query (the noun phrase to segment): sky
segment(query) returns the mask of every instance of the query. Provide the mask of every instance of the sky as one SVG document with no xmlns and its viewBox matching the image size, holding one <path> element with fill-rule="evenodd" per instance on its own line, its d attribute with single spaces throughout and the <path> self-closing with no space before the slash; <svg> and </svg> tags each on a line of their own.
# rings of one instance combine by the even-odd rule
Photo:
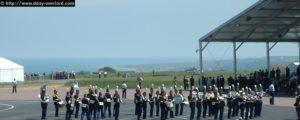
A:
<svg viewBox="0 0 300 120">
<path fill-rule="evenodd" d="M 44 8 L 40 7 L 36 8 L 6 8 L 0 8 L 0 56 L 11 58 L 185 58 L 198 59 L 198 54 L 195 52 L 198 47 L 198 39 L 258 1 L 258 0 L 191 0 L 187 1 L 179 0 L 76 0 L 76 7 L 66 8 L 53 7 L 51 8 Z M 232 59 L 232 43 L 211 43 L 203 53 L 204 59 Z M 261 43 L 257 44 L 245 43 L 237 53 L 237 58 L 260 57 L 265 57 L 266 45 Z M 294 56 L 298 55 L 298 44 L 286 43 L 278 43 L 271 52 L 271 56 Z"/>
</svg>

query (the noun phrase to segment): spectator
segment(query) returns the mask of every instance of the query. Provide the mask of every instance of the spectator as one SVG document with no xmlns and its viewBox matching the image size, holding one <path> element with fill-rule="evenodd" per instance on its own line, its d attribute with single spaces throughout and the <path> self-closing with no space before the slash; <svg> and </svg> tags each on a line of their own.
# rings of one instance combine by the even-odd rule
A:
<svg viewBox="0 0 300 120">
<path fill-rule="evenodd" d="M 274 105 L 275 89 L 274 84 L 274 82 L 272 82 L 269 87 L 269 93 L 271 97 L 270 100 L 270 104 L 273 105 Z"/>
<path fill-rule="evenodd" d="M 173 83 L 174 81 L 174 87 L 177 86 L 177 77 L 175 75 L 174 78 Z"/>
<path fill-rule="evenodd" d="M 14 81 L 12 83 L 13 89 L 12 93 L 17 93 L 17 82 L 15 78 Z"/>
<path fill-rule="evenodd" d="M 281 71 L 280 71 L 279 67 L 277 67 L 276 72 L 276 77 L 277 81 L 280 81 L 280 75 Z"/>
<path fill-rule="evenodd" d="M 99 71 L 98 76 L 99 74 L 99 79 L 101 79 L 101 71 Z"/>
<path fill-rule="evenodd" d="M 107 72 L 104 72 L 104 78 L 108 77 L 107 76 Z"/>
<path fill-rule="evenodd" d="M 188 80 L 186 76 L 185 75 L 183 80 L 184 84 L 184 90 L 188 90 L 187 89 L 189 85 L 188 84 Z"/>
<path fill-rule="evenodd" d="M 140 89 L 142 89 L 142 85 L 143 79 L 141 76 L 138 76 L 137 80 L 138 82 L 138 86 L 139 84 Z"/>
<path fill-rule="evenodd" d="M 190 87 L 191 91 L 194 86 L 194 80 L 193 76 L 191 76 L 190 81 Z"/>
<path fill-rule="evenodd" d="M 127 86 L 124 80 L 123 83 L 121 87 L 122 87 L 122 98 L 125 99 L 127 98 L 126 95 Z"/>
<path fill-rule="evenodd" d="M 286 68 L 286 77 L 287 79 L 290 75 L 290 70 L 288 66 Z"/>
</svg>

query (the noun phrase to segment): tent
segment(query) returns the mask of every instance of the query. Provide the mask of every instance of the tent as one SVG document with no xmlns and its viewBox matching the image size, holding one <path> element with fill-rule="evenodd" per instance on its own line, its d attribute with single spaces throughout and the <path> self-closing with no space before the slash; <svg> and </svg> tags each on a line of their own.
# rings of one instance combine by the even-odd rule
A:
<svg viewBox="0 0 300 120">
<path fill-rule="evenodd" d="M 17 81 L 24 81 L 24 67 L 7 59 L 3 58 L 0 58 L 0 82 L 12 82 L 15 78 L 16 80 Z"/>
</svg>

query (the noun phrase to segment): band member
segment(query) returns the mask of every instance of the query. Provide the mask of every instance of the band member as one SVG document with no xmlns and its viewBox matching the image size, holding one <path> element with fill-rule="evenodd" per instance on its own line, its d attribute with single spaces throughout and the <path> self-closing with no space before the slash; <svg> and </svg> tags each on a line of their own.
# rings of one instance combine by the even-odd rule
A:
<svg viewBox="0 0 300 120">
<path fill-rule="evenodd" d="M 154 103 L 154 97 L 153 88 L 154 87 L 150 88 L 149 98 L 150 112 L 150 117 L 153 117 Z"/>
<path fill-rule="evenodd" d="M 232 90 L 231 92 L 232 88 L 230 86 L 229 88 L 228 92 L 229 90 L 227 97 L 227 101 L 228 113 L 228 117 L 227 115 L 228 119 L 232 119 L 230 118 L 233 117 L 233 111 L 232 113 L 234 104 L 234 98 Z"/>
<path fill-rule="evenodd" d="M 193 95 L 193 91 L 191 89 L 190 91 L 190 95 L 189 93 L 188 99 L 190 107 L 191 114 L 190 115 L 190 120 L 194 120 L 195 109 L 196 101 L 196 97 L 197 96 Z"/>
<path fill-rule="evenodd" d="M 114 103 L 114 112 L 115 120 L 118 120 L 119 114 L 120 104 L 121 100 L 120 99 L 120 94 L 119 96 L 118 91 L 116 88 L 115 93 L 113 97 L 115 105 Z"/>
<path fill-rule="evenodd" d="M 112 97 L 110 93 L 109 94 L 109 90 L 107 87 L 106 92 L 104 97 L 105 99 L 104 107 L 105 105 L 104 112 L 104 119 L 106 116 L 106 111 L 108 108 L 108 113 L 110 118 L 111 116 L 111 103 Z"/>
<path fill-rule="evenodd" d="M 254 117 L 260 116 L 261 115 L 263 100 L 262 102 L 263 92 L 262 86 L 260 83 L 256 93 L 257 98 L 256 102 L 255 109 Z"/>
<path fill-rule="evenodd" d="M 300 98 L 299 85 L 298 88 L 298 92 L 297 90 L 296 100 L 294 104 L 295 108 L 296 106 L 296 111 L 298 119 L 299 120 L 300 120 Z"/>
<path fill-rule="evenodd" d="M 217 99 L 218 103 L 217 102 L 218 106 L 217 105 L 219 112 L 219 119 L 222 120 L 223 120 L 223 116 L 224 112 L 225 101 L 223 100 L 225 100 L 223 94 L 223 87 L 221 87 L 219 95 Z"/>
<path fill-rule="evenodd" d="M 209 100 L 208 97 L 209 99 L 207 92 L 206 93 L 206 88 L 204 85 L 203 96 L 202 94 L 203 104 L 203 118 L 206 118 L 207 108 Z"/>
<path fill-rule="evenodd" d="M 55 117 L 58 117 L 59 109 L 59 104 L 57 103 L 61 100 L 58 98 L 57 90 L 55 88 L 54 92 L 53 96 L 52 94 L 53 101 L 55 108 Z"/>
<path fill-rule="evenodd" d="M 41 118 L 42 120 L 46 120 L 47 107 L 49 100 L 49 98 L 46 94 L 46 88 L 42 88 L 41 94 L 39 95 L 39 99 L 41 103 L 42 113 L 42 117 Z"/>
<path fill-rule="evenodd" d="M 137 92 L 135 98 L 136 108 L 137 112 L 136 110 L 137 116 L 137 120 L 140 120 L 141 115 L 142 111 L 142 103 L 143 103 L 141 94 L 139 89 L 137 89 Z"/>
<path fill-rule="evenodd" d="M 179 108 L 180 104 L 176 104 L 175 102 L 175 116 L 178 116 L 179 110 Z M 178 91 L 175 87 L 175 96 L 180 95 L 182 97 L 180 98 L 184 98 L 179 94 L 178 95 Z M 183 101 L 183 100 L 182 99 L 182 101 Z"/>
<path fill-rule="evenodd" d="M 215 87 L 213 94 L 214 94 L 214 98 L 212 98 L 212 102 L 213 110 L 214 120 L 217 120 L 218 119 L 218 115 L 219 107 L 218 109 L 219 102 L 218 97 L 219 97 L 218 93 L 218 89 Z"/>
<path fill-rule="evenodd" d="M 81 107 L 82 109 L 81 120 L 84 120 L 84 116 L 86 115 L 87 120 L 91 120 L 90 119 L 88 111 L 89 113 L 89 107 L 88 109 L 89 104 L 89 100 L 88 99 L 87 94 L 84 94 L 84 98 L 82 99 L 82 103 Z"/>
<path fill-rule="evenodd" d="M 96 107 L 97 99 L 97 97 L 94 92 L 93 90 L 90 91 L 89 100 L 90 98 L 89 105 L 89 115 L 90 119 L 94 118 L 94 120 L 96 120 L 96 116 L 97 118 L 96 114 L 97 110 L 96 109 L 97 105 Z"/>
<path fill-rule="evenodd" d="M 162 90 L 161 93 L 159 100 L 160 101 L 161 115 L 161 120 L 165 120 L 166 118 L 165 119 L 166 115 L 167 108 L 166 105 L 166 100 L 167 102 L 166 94 L 164 90 Z"/>
<path fill-rule="evenodd" d="M 73 100 L 71 99 L 73 99 L 69 91 L 68 93 L 67 91 L 65 99 L 66 103 L 66 117 L 65 115 L 66 120 L 71 120 L 71 116 L 73 112 L 73 109 L 71 109 L 75 106 L 74 105 L 72 102 Z"/>
<path fill-rule="evenodd" d="M 247 115 L 246 113 L 246 119 L 248 119 L 248 115 L 249 115 L 248 113 L 250 113 L 249 120 L 250 119 L 253 119 L 254 108 L 256 101 L 255 97 L 254 96 L 254 92 L 250 89 L 252 88 L 248 88 L 248 98 L 246 102 L 247 103 L 246 107 L 246 111 Z"/>
<path fill-rule="evenodd" d="M 98 101 L 98 108 L 97 115 L 97 119 L 100 118 L 100 114 L 101 114 L 101 118 L 104 119 L 104 115 L 103 111 L 104 113 L 103 107 L 104 109 L 104 101 L 105 101 L 101 91 L 99 92 Z"/>
<path fill-rule="evenodd" d="M 155 96 L 154 95 L 156 109 L 156 116 L 159 116 L 159 109 L 160 105 L 159 107 L 160 103 L 159 98 L 159 94 L 160 94 L 158 90 L 157 89 Z"/>
<path fill-rule="evenodd" d="M 174 118 L 174 114 L 173 110 L 174 112 L 173 99 L 174 99 L 173 95 L 173 91 L 171 89 L 169 92 L 170 95 L 168 97 L 168 102 L 172 103 L 171 104 L 171 106 L 169 106 L 168 110 L 167 108 L 166 119 L 168 115 L 168 111 L 170 111 L 170 118 Z"/>
<path fill-rule="evenodd" d="M 240 110 L 240 114 L 242 115 L 240 115 L 242 119 L 244 119 L 244 115 L 245 103 L 247 99 L 247 96 L 245 96 L 244 88 L 242 88 L 242 91 L 240 93 L 240 97 L 238 98 Z"/>
<path fill-rule="evenodd" d="M 239 83 L 237 83 L 237 86 L 235 88 L 235 93 L 234 91 L 235 95 L 234 94 L 235 97 L 234 102 L 233 113 L 233 117 L 238 116 L 239 115 L 240 103 L 240 99 L 238 98 L 242 97 L 240 95 L 239 87 Z"/>
<path fill-rule="evenodd" d="M 180 115 L 183 115 L 184 103 L 181 103 L 180 106 Z M 182 92 L 182 89 L 180 89 L 179 92 L 180 96 L 181 94 L 184 99 L 184 96 Z"/>
<path fill-rule="evenodd" d="M 136 100 L 134 100 L 135 108 L 135 115 L 137 115 L 137 108 L 138 110 Z M 136 93 L 134 95 L 134 99 L 136 99 L 137 94 L 139 90 L 139 86 L 137 86 L 136 91 Z"/>
<path fill-rule="evenodd" d="M 197 120 L 200 120 L 201 118 L 202 106 L 203 100 L 201 94 L 200 96 L 200 91 L 196 91 L 198 92 L 197 95 L 197 105 L 196 103 L 197 109 Z"/>
<path fill-rule="evenodd" d="M 79 90 L 76 90 L 76 93 L 74 97 L 75 101 L 75 110 L 76 108 L 75 113 L 75 118 L 78 118 L 78 114 L 80 106 L 80 101 L 79 94 L 80 94 Z"/>
<path fill-rule="evenodd" d="M 208 116 L 211 117 L 213 114 L 213 108 L 212 101 L 214 100 L 212 100 L 214 96 L 213 92 L 212 88 L 213 89 L 210 85 L 209 87 L 209 91 L 208 95 L 209 93 L 208 97 L 209 95 L 208 101 L 208 105 L 209 109 L 208 112 L 209 112 Z"/>
<path fill-rule="evenodd" d="M 143 92 L 142 97 L 142 106 L 143 110 L 142 108 L 143 114 L 143 119 L 146 119 L 147 107 L 148 99 L 146 97 L 147 94 L 145 93 L 147 92 Z"/>
</svg>

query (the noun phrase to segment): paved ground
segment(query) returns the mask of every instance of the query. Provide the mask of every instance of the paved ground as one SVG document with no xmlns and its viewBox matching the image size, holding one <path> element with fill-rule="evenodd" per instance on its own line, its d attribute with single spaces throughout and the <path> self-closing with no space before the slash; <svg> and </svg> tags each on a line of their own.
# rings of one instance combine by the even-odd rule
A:
<svg viewBox="0 0 300 120">
<path fill-rule="evenodd" d="M 1 120 L 39 120 L 41 116 L 41 110 L 39 101 L 9 101 L 3 100 L 1 101 L 0 102 L 0 112 Z M 259 120 L 296 120 L 296 116 L 295 109 L 292 107 L 275 106 L 267 105 L 263 105 L 263 110 L 262 115 L 264 116 L 257 118 L 254 119 Z M 120 120 L 133 120 L 137 118 L 134 114 L 134 106 L 133 102 L 130 100 L 121 104 L 120 115 Z M 48 105 L 48 113 L 47 111 L 48 120 L 64 120 L 65 110 L 66 109 L 60 109 L 60 117 L 55 119 L 54 114 L 54 107 L 53 103 L 50 102 Z M 184 111 L 184 115 L 182 116 L 177 117 L 172 120 L 175 120 L 188 119 L 190 111 L 188 106 L 186 106 Z M 159 120 L 159 118 L 158 117 L 150 118 L 148 117 L 149 120 Z M 224 113 L 225 119 L 227 118 L 227 112 Z M 207 118 L 207 120 L 211 120 L 213 118 Z M 233 120 L 237 119 L 238 118 L 234 118 Z M 75 120 L 80 120 L 78 119 L 72 119 Z M 224 111 L 227 111 L 227 107 L 226 110 Z"/>
</svg>

